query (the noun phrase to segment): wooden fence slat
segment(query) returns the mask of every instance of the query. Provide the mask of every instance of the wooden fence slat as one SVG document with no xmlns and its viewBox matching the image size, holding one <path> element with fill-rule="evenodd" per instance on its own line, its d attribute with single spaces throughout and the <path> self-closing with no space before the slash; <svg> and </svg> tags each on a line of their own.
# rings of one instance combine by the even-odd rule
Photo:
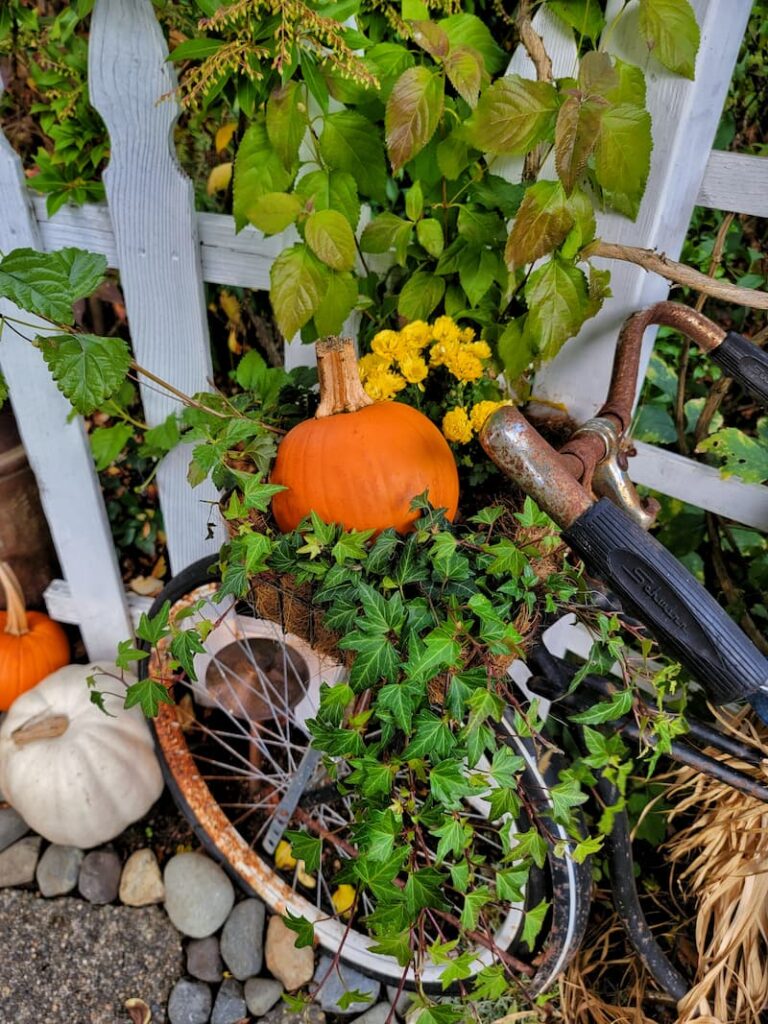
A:
<svg viewBox="0 0 768 1024">
<path fill-rule="evenodd" d="M 598 236 L 608 241 L 655 248 L 675 258 L 679 254 L 701 184 L 735 61 L 751 9 L 751 0 L 731 0 L 726 5 L 715 0 L 692 0 L 702 35 L 694 82 L 666 71 L 658 62 L 649 57 L 638 26 L 638 4 L 632 0 L 609 37 L 608 50 L 645 69 L 648 89 L 647 103 L 653 119 L 654 151 L 646 191 L 636 223 L 613 212 L 598 215 Z M 592 416 L 605 398 L 619 326 L 629 313 L 666 297 L 669 287 L 665 280 L 628 264 L 595 260 L 611 268 L 613 297 L 596 317 L 587 322 L 577 338 L 568 342 L 556 359 L 537 374 L 535 396 L 566 406 L 578 422 Z M 654 332 L 648 331 L 641 373 L 643 377 L 652 346 Z"/>
<path fill-rule="evenodd" d="M 177 82 L 151 0 L 97 0 L 92 17 L 89 51 L 89 86 L 91 101 L 102 116 L 110 133 L 111 155 L 104 178 L 134 353 L 138 362 L 188 395 L 208 389 L 212 374 L 192 183 L 180 168 L 173 151 L 173 128 L 179 112 L 173 93 Z M 172 571 L 177 573 L 195 559 L 217 548 L 224 537 L 214 506 L 218 495 L 209 480 L 192 490 L 186 479 L 190 450 L 182 445 L 161 461 L 157 478 Z M 179 408 L 175 400 L 142 381 L 141 392 L 147 423 L 155 426 Z"/>
<path fill-rule="evenodd" d="M 710 153 L 701 188 L 697 200 L 697 204 L 708 208 L 761 217 L 768 218 L 768 158 L 714 150 Z"/>
<path fill-rule="evenodd" d="M 13 410 L 30 464 L 36 477 L 43 506 L 60 563 L 78 610 L 78 620 L 89 658 L 114 660 L 117 643 L 133 633 L 105 508 L 88 441 L 81 418 L 70 418 L 71 407 L 56 387 L 39 352 L 5 326 L 0 341 L 0 364 L 9 386 Z M 37 225 L 30 206 L 20 161 L 0 132 L 0 250 L 6 252 L 21 247 L 41 248 Z M 0 300 L 0 314 L 20 317 L 34 326 L 25 333 L 53 333 L 45 322 L 19 310 L 7 300 Z"/>
</svg>

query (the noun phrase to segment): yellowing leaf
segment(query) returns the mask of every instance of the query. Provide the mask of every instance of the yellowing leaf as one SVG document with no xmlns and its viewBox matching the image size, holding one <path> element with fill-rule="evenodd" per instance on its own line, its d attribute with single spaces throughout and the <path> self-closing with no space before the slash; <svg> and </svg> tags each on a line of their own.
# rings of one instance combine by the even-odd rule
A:
<svg viewBox="0 0 768 1024">
<path fill-rule="evenodd" d="M 252 122 L 239 145 L 235 160 L 234 179 L 233 213 L 238 231 L 250 220 L 252 212 L 259 198 L 269 193 L 284 192 L 291 184 L 295 175 L 295 168 L 286 169 L 280 157 L 269 139 L 264 120 L 259 119 Z"/>
<path fill-rule="evenodd" d="M 640 29 L 651 52 L 665 67 L 690 79 L 694 79 L 696 55 L 699 47 L 700 33 L 694 12 L 688 0 L 640 0 L 639 13 Z"/>
<path fill-rule="evenodd" d="M 305 865 L 304 861 L 300 860 L 297 865 L 297 869 L 296 876 L 300 884 L 309 889 L 314 889 L 317 883 L 315 877 L 306 871 Z"/>
<path fill-rule="evenodd" d="M 266 113 L 266 127 L 270 142 L 288 170 L 297 162 L 300 144 L 307 129 L 306 96 L 304 88 L 297 81 L 290 81 L 273 90 L 267 102 Z"/>
<path fill-rule="evenodd" d="M 385 117 L 386 143 L 393 171 L 397 171 L 429 142 L 437 127 L 443 110 L 443 82 L 441 77 L 426 67 L 419 66 L 407 69 L 397 81 L 387 102 Z"/>
<path fill-rule="evenodd" d="M 285 338 L 290 339 L 312 318 L 322 301 L 328 281 L 329 272 L 305 244 L 296 244 L 283 252 L 273 263 L 270 274 L 270 298 L 278 327 Z"/>
<path fill-rule="evenodd" d="M 559 100 L 555 87 L 549 83 L 528 80 L 516 75 L 510 75 L 496 81 L 481 95 L 477 108 L 467 123 L 470 139 L 475 147 L 494 154 L 524 155 L 538 142 L 550 135 L 554 126 Z"/>
<path fill-rule="evenodd" d="M 223 289 L 219 297 L 220 305 L 229 322 L 236 325 L 240 325 L 242 321 L 240 301 L 231 293 Z"/>
<path fill-rule="evenodd" d="M 266 235 L 276 234 L 284 230 L 295 221 L 302 208 L 301 200 L 295 195 L 282 192 L 272 192 L 259 197 L 250 208 L 249 215 L 249 220 Z"/>
<path fill-rule="evenodd" d="M 595 173 L 599 183 L 606 193 L 608 201 L 621 212 L 634 218 L 637 214 L 644 191 L 649 171 L 652 146 L 650 114 L 638 107 L 626 103 L 603 111 L 595 153 Z"/>
<path fill-rule="evenodd" d="M 228 187 L 232 178 L 233 166 L 232 162 L 227 162 L 215 166 L 210 172 L 207 181 L 206 191 L 208 195 L 212 195 L 216 192 L 225 191 Z"/>
<path fill-rule="evenodd" d="M 233 136 L 237 129 L 237 122 L 230 122 L 219 127 L 216 132 L 215 137 L 215 144 L 216 152 L 222 152 L 229 144 Z"/>
<path fill-rule="evenodd" d="M 348 913 L 354 905 L 356 897 L 356 891 L 354 887 L 345 883 L 338 886 L 332 894 L 332 901 L 336 912 L 340 915 L 344 915 Z"/>
<path fill-rule="evenodd" d="M 568 206 L 567 198 L 560 182 L 540 181 L 528 188 L 513 224 L 505 250 L 505 259 L 510 269 L 523 266 L 551 251 L 563 241 L 574 222 L 574 217 Z"/>
<path fill-rule="evenodd" d="M 278 844 L 276 848 L 274 857 L 275 861 L 275 865 L 278 870 L 291 870 L 296 866 L 297 862 L 291 851 L 291 845 L 288 841 L 283 839 Z"/>
<path fill-rule="evenodd" d="M 349 223 L 341 213 L 331 209 L 313 212 L 307 220 L 305 227 L 306 242 L 315 254 L 326 264 L 335 270 L 348 271 L 353 270 L 355 258 L 355 242 L 353 233 Z"/>
</svg>

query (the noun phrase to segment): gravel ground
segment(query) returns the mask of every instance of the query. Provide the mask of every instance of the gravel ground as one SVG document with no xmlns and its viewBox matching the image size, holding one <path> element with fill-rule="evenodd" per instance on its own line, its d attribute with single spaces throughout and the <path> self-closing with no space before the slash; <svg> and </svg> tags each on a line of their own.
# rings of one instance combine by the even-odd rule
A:
<svg viewBox="0 0 768 1024">
<path fill-rule="evenodd" d="M 172 983 L 183 973 L 181 938 L 160 907 L 93 906 L 80 899 L 64 898 L 45 900 L 30 892 L 3 889 L 0 893 L 0 1020 L 5 1024 L 127 1024 L 129 1018 L 122 1005 L 127 998 L 140 997 L 153 1009 L 153 1024 L 166 1021 L 164 1009 Z"/>
</svg>

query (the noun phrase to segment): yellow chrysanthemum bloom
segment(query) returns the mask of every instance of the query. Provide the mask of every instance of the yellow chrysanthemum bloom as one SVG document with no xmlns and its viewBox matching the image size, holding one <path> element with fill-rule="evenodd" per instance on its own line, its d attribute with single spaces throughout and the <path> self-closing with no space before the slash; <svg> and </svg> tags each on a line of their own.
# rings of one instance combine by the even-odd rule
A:
<svg viewBox="0 0 768 1024">
<path fill-rule="evenodd" d="M 391 366 L 392 358 L 373 353 L 369 353 L 358 360 L 358 368 L 361 380 L 365 381 L 370 376 L 381 371 L 387 370 Z"/>
<path fill-rule="evenodd" d="M 384 401 L 392 399 L 399 391 L 406 387 L 406 381 L 399 375 L 391 371 L 386 370 L 373 373 L 364 383 L 365 392 L 375 401 Z"/>
<path fill-rule="evenodd" d="M 406 325 L 400 332 L 401 338 L 409 349 L 418 351 L 425 347 L 431 341 L 432 333 L 428 324 L 422 320 L 416 320 Z"/>
<path fill-rule="evenodd" d="M 371 343 L 372 350 L 375 354 L 386 357 L 393 358 L 397 356 L 400 345 L 400 338 L 399 333 L 391 330 L 384 330 L 377 333 L 374 337 Z"/>
<path fill-rule="evenodd" d="M 345 883 L 338 886 L 332 894 L 332 902 L 337 913 L 342 916 L 348 914 L 354 904 L 356 896 L 356 891 L 354 887 Z"/>
<path fill-rule="evenodd" d="M 510 403 L 506 401 L 495 402 L 486 400 L 476 403 L 471 410 L 470 417 L 472 427 L 476 433 L 480 431 L 486 419 L 499 408 Z"/>
<path fill-rule="evenodd" d="M 458 353 L 460 349 L 459 342 L 455 340 L 437 342 L 432 345 L 430 352 L 430 365 L 434 367 L 448 364 Z"/>
<path fill-rule="evenodd" d="M 487 342 L 481 340 L 469 343 L 466 349 L 479 358 L 484 360 L 491 358 L 491 349 Z"/>
<path fill-rule="evenodd" d="M 465 349 L 459 349 L 450 359 L 446 361 L 446 365 L 450 373 L 460 381 L 475 381 L 480 379 L 483 374 L 483 365 L 479 358 L 471 352 Z"/>
<path fill-rule="evenodd" d="M 400 371 L 407 382 L 413 384 L 418 384 L 426 378 L 428 374 L 428 367 L 424 359 L 417 356 L 410 355 L 400 360 Z"/>
<path fill-rule="evenodd" d="M 460 341 L 463 343 L 470 343 L 474 341 L 475 337 L 475 331 L 472 327 L 469 327 L 461 329 L 460 334 Z"/>
<path fill-rule="evenodd" d="M 462 444 L 468 443 L 472 438 L 472 427 L 466 411 L 463 407 L 456 407 L 443 416 L 442 427 L 442 431 L 447 440 Z"/>
<path fill-rule="evenodd" d="M 461 337 L 461 332 L 452 318 L 448 316 L 444 315 L 437 318 L 432 327 L 432 337 L 438 342 L 459 342 Z"/>
</svg>

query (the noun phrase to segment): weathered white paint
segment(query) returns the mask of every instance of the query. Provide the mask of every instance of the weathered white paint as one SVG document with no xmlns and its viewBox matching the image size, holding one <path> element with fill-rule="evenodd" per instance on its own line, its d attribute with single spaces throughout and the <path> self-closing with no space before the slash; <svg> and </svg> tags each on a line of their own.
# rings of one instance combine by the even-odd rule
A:
<svg viewBox="0 0 768 1024">
<path fill-rule="evenodd" d="M 598 217 L 598 235 L 608 241 L 655 248 L 675 258 L 679 254 L 701 185 L 727 89 L 751 8 L 751 0 L 692 0 L 702 34 L 695 81 L 689 81 L 667 71 L 646 52 L 637 23 L 637 0 L 631 0 L 606 45 L 612 53 L 644 68 L 648 86 L 647 103 L 653 119 L 654 146 L 650 176 L 636 223 L 615 213 L 605 212 Z M 605 397 L 617 334 L 622 321 L 630 313 L 668 296 L 669 286 L 665 280 L 629 264 L 595 260 L 611 268 L 613 297 L 598 316 L 587 322 L 578 337 L 568 342 L 556 359 L 537 374 L 535 395 L 566 406 L 579 422 L 594 414 Z M 641 370 L 643 377 L 653 342 L 653 331 L 646 332 L 645 356 Z"/>
<path fill-rule="evenodd" d="M 209 389 L 212 373 L 192 183 L 179 167 L 172 147 L 173 129 L 179 110 L 173 95 L 176 79 L 151 0 L 97 0 L 92 17 L 89 50 L 89 86 L 91 102 L 103 117 L 110 134 L 111 155 L 104 179 L 134 353 L 137 362 L 187 395 Z M 182 445 L 160 462 L 157 479 L 172 571 L 176 573 L 221 543 L 223 536 L 214 504 L 218 494 L 208 480 L 192 491 L 185 477 L 191 451 Z M 141 393 L 147 423 L 155 426 L 180 407 L 175 399 L 142 380 Z"/>
<path fill-rule="evenodd" d="M 768 158 L 721 151 L 711 151 L 696 204 L 709 208 L 760 217 L 768 218 Z"/>
<path fill-rule="evenodd" d="M 56 387 L 38 350 L 5 326 L 0 341 L 0 365 L 8 383 L 15 417 L 37 483 L 60 563 L 78 610 L 77 617 L 90 658 L 113 657 L 117 643 L 130 635 L 131 627 L 104 503 L 82 419 L 71 417 L 71 407 Z M 4 252 L 21 247 L 41 248 L 36 222 L 30 206 L 20 161 L 0 133 L 0 249 Z M 0 314 L 17 316 L 34 326 L 23 329 L 27 335 L 51 333 L 45 322 L 19 310 L 7 300 L 0 300 Z"/>
<path fill-rule="evenodd" d="M 81 606 L 67 582 L 63 580 L 53 580 L 45 590 L 44 597 L 48 614 L 58 622 L 76 625 L 81 625 Z M 148 612 L 153 602 L 152 598 L 141 596 L 130 591 L 123 594 L 131 628 L 124 630 L 120 638 L 127 637 L 132 630 L 138 625 L 142 613 Z M 114 647 L 104 650 L 99 657 L 114 656 Z"/>
</svg>

